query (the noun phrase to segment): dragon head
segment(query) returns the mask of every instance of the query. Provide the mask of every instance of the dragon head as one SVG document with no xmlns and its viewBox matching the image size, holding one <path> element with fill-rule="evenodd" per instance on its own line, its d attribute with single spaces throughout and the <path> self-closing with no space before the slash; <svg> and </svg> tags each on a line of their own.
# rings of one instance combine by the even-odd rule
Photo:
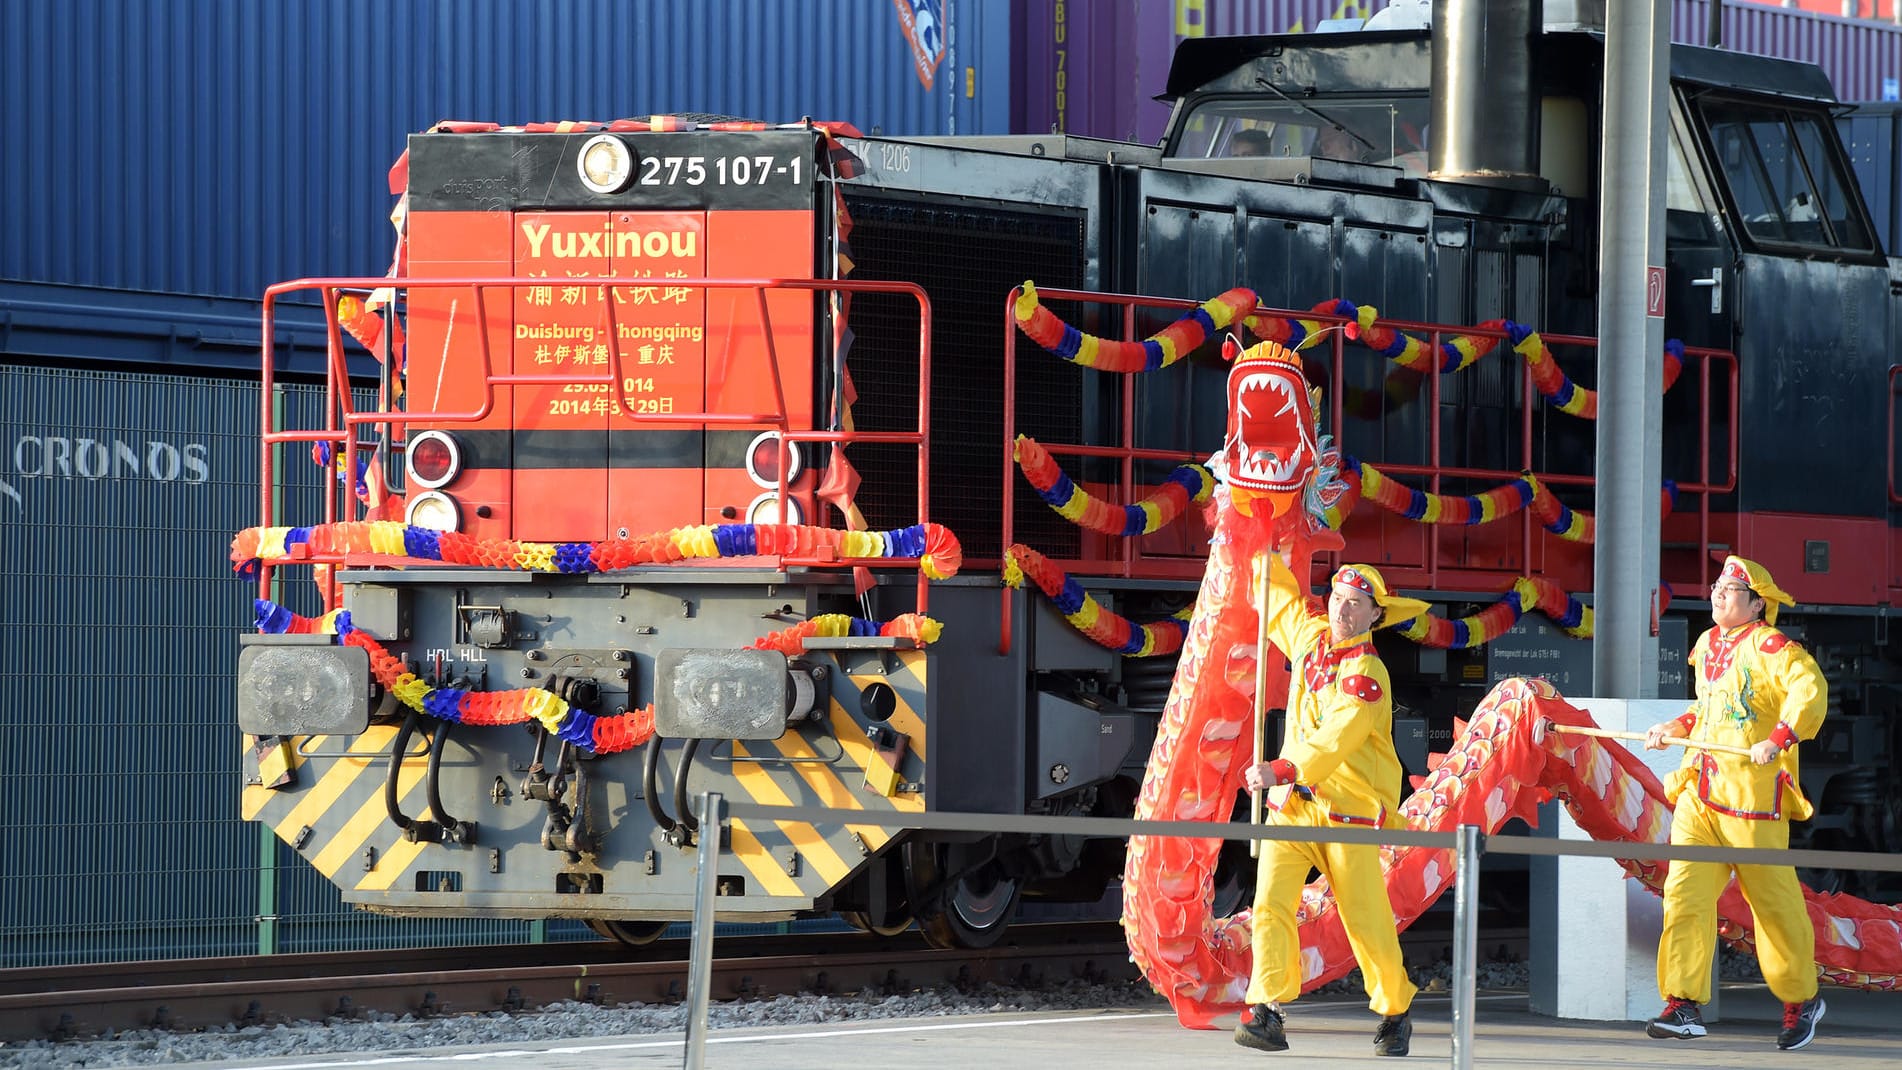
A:
<svg viewBox="0 0 1902 1070">
<path fill-rule="evenodd" d="M 1319 459 L 1316 425 L 1316 404 L 1297 356 L 1276 342 L 1266 340 L 1238 354 L 1227 381 L 1228 431 L 1220 461 L 1235 509 L 1246 515 L 1255 515 L 1257 503 L 1266 502 L 1266 516 L 1285 515 L 1302 496 L 1313 476 Z"/>
</svg>

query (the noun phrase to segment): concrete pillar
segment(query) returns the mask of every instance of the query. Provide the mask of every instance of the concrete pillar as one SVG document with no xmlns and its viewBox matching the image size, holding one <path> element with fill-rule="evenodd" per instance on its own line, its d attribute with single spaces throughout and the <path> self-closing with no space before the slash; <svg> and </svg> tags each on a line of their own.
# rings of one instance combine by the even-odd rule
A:
<svg viewBox="0 0 1902 1070">
<path fill-rule="evenodd" d="M 1572 857 L 1530 859 L 1530 1010 L 1553 1017 L 1600 1021 L 1643 1021 L 1655 1016 L 1664 1004 L 1656 984 L 1656 956 L 1662 924 L 1662 899 L 1629 877 L 1613 859 Z M 1684 700 L 1631 700 L 1590 698 L 1570 700 L 1607 730 L 1641 731 L 1684 712 Z M 1540 809 L 1540 832 L 1562 839 L 1589 840 L 1555 801 Z M 1628 747 L 1661 779 L 1677 768 L 1684 754 L 1681 747 L 1649 752 L 1634 740 Z M 1713 983 L 1713 999 L 1701 1009 L 1706 1023 L 1719 1020 L 1719 988 Z"/>
</svg>

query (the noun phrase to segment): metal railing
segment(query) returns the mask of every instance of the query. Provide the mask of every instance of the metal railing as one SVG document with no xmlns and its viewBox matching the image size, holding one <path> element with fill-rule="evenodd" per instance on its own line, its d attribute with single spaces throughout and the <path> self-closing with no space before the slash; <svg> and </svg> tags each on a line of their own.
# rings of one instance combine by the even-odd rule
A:
<svg viewBox="0 0 1902 1070">
<path fill-rule="evenodd" d="M 303 278 L 268 287 L 262 300 L 261 411 L 260 513 L 264 526 L 273 524 L 274 446 L 293 443 L 332 443 L 352 480 L 358 464 L 358 428 L 380 426 L 390 431 L 413 424 L 473 424 L 487 419 L 495 409 L 498 389 L 525 386 L 573 386 L 602 388 L 618 406 L 617 417 L 637 426 L 758 426 L 778 431 L 777 494 L 782 516 L 786 516 L 788 451 L 796 443 L 911 445 L 917 452 L 917 524 L 928 522 L 932 307 L 927 293 L 915 282 L 769 278 L 665 278 L 669 289 L 752 291 L 776 405 L 772 412 L 743 413 L 720 411 L 640 413 L 628 395 L 614 301 L 599 302 L 607 335 L 605 374 L 499 373 L 491 346 L 485 291 L 549 286 L 547 277 L 465 277 L 427 278 Z M 916 431 L 834 431 L 792 427 L 767 292 L 878 293 L 910 296 L 919 306 L 919 390 Z M 473 297 L 482 402 L 470 412 L 391 411 L 387 397 L 378 412 L 357 412 L 349 401 L 349 380 L 337 304 L 340 295 L 375 289 L 468 289 Z M 326 421 L 322 429 L 276 429 L 271 400 L 274 375 L 272 340 L 277 303 L 284 295 L 305 290 L 319 290 L 326 320 Z M 865 565 L 917 567 L 918 558 L 836 558 L 784 556 L 788 565 L 818 567 Z M 655 280 L 593 275 L 562 281 L 611 289 L 653 285 Z M 348 492 L 334 490 L 325 497 L 324 523 L 335 523 Z M 928 609 L 927 578 L 918 570 L 917 612 Z M 260 597 L 267 596 L 273 566 L 266 562 L 259 575 Z M 303 563 L 342 563 L 342 559 L 312 554 Z M 445 333 L 443 365 L 447 366 L 449 336 Z"/>
<path fill-rule="evenodd" d="M 1902 856 L 1870 852 L 1714 847 L 1631 842 L 1578 841 L 1519 835 L 1487 835 L 1476 825 L 1461 825 L 1453 832 L 1429 832 L 1398 828 L 1371 829 L 1254 825 L 1231 822 L 1174 821 L 939 812 L 903 814 L 826 808 L 732 803 L 715 791 L 697 796 L 699 870 L 692 925 L 684 1068 L 702 1070 L 707 1037 L 713 938 L 721 840 L 728 820 L 871 825 L 890 829 L 1070 836 L 1082 839 L 1145 836 L 1409 846 L 1453 850 L 1455 907 L 1451 995 L 1451 1067 L 1469 1070 L 1473 1062 L 1473 1029 L 1477 998 L 1478 861 L 1485 852 L 1531 856 L 1580 856 L 1642 861 L 1671 860 L 1846 869 L 1902 873 Z"/>
<path fill-rule="evenodd" d="M 1427 381 L 1426 464 L 1381 463 L 1384 475 L 1424 477 L 1427 493 L 1440 494 L 1445 478 L 1508 482 L 1528 473 L 1549 486 L 1595 487 L 1595 476 L 1536 471 L 1535 418 L 1541 411 L 1530 369 L 1519 367 L 1518 470 L 1474 468 L 1445 465 L 1442 458 L 1441 372 L 1437 358 L 1443 341 L 1452 337 L 1490 338 L 1509 352 L 1511 340 L 1503 330 L 1381 318 L 1377 324 L 1427 340 L 1435 359 L 1432 371 L 1420 373 Z M 1696 360 L 1699 389 L 1697 479 L 1677 483 L 1678 493 L 1698 495 L 1697 584 L 1710 583 L 1711 497 L 1735 491 L 1739 464 L 1739 367 L 1734 352 L 1701 347 L 1685 347 L 1685 361 Z M 1038 442 L 1054 456 L 1111 458 L 1121 462 L 1117 492 L 1123 502 L 1136 500 L 1135 464 L 1139 460 L 1198 461 L 1196 452 L 1135 448 L 1135 390 L 1124 388 L 1117 427 L 1119 445 Z M 1331 329 L 1354 322 L 1342 316 L 1258 306 L 1250 313 L 1322 323 L 1331 356 L 1327 392 L 1328 428 L 1338 437 L 1345 417 L 1345 360 L 1349 343 L 1344 331 Z M 1061 567 L 1088 575 L 1124 578 L 1199 575 L 1202 564 L 1183 574 L 1181 561 L 1145 558 L 1135 538 L 1123 538 L 1116 558 L 1052 559 Z M 1138 341 L 1138 309 L 1180 313 L 1199 307 L 1199 302 L 1116 293 L 1039 288 L 1040 301 L 1066 300 L 1120 309 L 1120 341 Z M 1418 566 L 1388 562 L 1381 566 L 1392 582 L 1433 589 L 1500 572 L 1481 568 L 1453 568 L 1442 565 L 1440 525 L 1428 525 L 1423 563 Z M 1013 445 L 1017 431 L 1016 382 L 1018 331 L 1013 310 L 1022 288 L 1015 288 L 1006 299 L 1004 315 L 1003 485 L 1010 488 L 1016 478 Z M 1712 476 L 1713 385 L 1719 373 L 1726 389 L 1726 456 L 1721 480 Z M 1520 511 L 1520 573 L 1533 574 L 1537 522 L 1528 509 Z M 1014 497 L 1004 493 L 1001 547 L 1012 545 L 1016 525 Z M 1540 333 L 1549 347 L 1574 346 L 1596 349 L 1597 341 L 1591 337 Z M 1003 633 L 1007 641 L 1012 623 L 1008 597 L 1003 606 Z M 1338 567 L 1346 552 L 1333 551 L 1325 555 L 1329 568 Z"/>
</svg>

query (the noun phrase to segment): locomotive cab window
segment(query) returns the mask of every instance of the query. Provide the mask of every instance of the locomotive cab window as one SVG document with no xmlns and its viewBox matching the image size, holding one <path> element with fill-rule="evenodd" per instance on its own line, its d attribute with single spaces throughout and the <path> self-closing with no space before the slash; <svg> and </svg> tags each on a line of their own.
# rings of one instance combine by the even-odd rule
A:
<svg viewBox="0 0 1902 1070">
<path fill-rule="evenodd" d="M 1713 152 L 1716 170 L 1726 188 L 1737 219 L 1746 235 L 1760 243 L 1865 253 L 1875 252 L 1860 200 L 1835 141 L 1836 134 L 1826 115 L 1730 100 L 1704 101 L 1701 110 Z"/>
<path fill-rule="evenodd" d="M 1427 127 L 1430 111 L 1426 97 L 1376 99 L 1316 97 L 1298 100 L 1247 98 L 1208 99 L 1193 106 L 1176 141 L 1166 154 L 1177 158 L 1300 157 L 1318 156 L 1350 162 L 1400 167 L 1416 177 L 1425 173 Z"/>
</svg>

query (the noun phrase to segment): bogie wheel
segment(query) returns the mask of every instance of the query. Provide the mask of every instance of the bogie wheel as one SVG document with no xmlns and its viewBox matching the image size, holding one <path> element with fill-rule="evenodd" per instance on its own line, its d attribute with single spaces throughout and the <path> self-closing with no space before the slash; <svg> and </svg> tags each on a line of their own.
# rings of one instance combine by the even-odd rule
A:
<svg viewBox="0 0 1902 1070">
<path fill-rule="evenodd" d="M 860 931 L 870 933 L 884 937 L 894 937 L 906 931 L 913 923 L 913 919 L 907 912 L 888 913 L 883 919 L 875 920 L 870 912 L 856 911 L 839 911 L 839 917 L 849 925 Z"/>
<path fill-rule="evenodd" d="M 670 923 L 663 921 L 641 921 L 610 919 L 587 919 L 586 924 L 592 931 L 605 938 L 630 947 L 642 947 L 654 943 L 665 931 Z"/>
<path fill-rule="evenodd" d="M 837 910 L 840 919 L 859 931 L 886 937 L 896 936 L 910 928 L 914 920 L 907 889 L 906 869 L 902 851 L 894 850 L 874 859 L 850 890 L 847 901 L 851 907 Z"/>
<path fill-rule="evenodd" d="M 1016 915 L 1022 890 L 1020 880 L 1006 875 L 994 858 L 946 879 L 951 855 L 948 846 L 930 843 L 906 843 L 905 862 L 914 915 L 928 945 L 945 949 L 982 949 L 995 945 Z"/>
</svg>

